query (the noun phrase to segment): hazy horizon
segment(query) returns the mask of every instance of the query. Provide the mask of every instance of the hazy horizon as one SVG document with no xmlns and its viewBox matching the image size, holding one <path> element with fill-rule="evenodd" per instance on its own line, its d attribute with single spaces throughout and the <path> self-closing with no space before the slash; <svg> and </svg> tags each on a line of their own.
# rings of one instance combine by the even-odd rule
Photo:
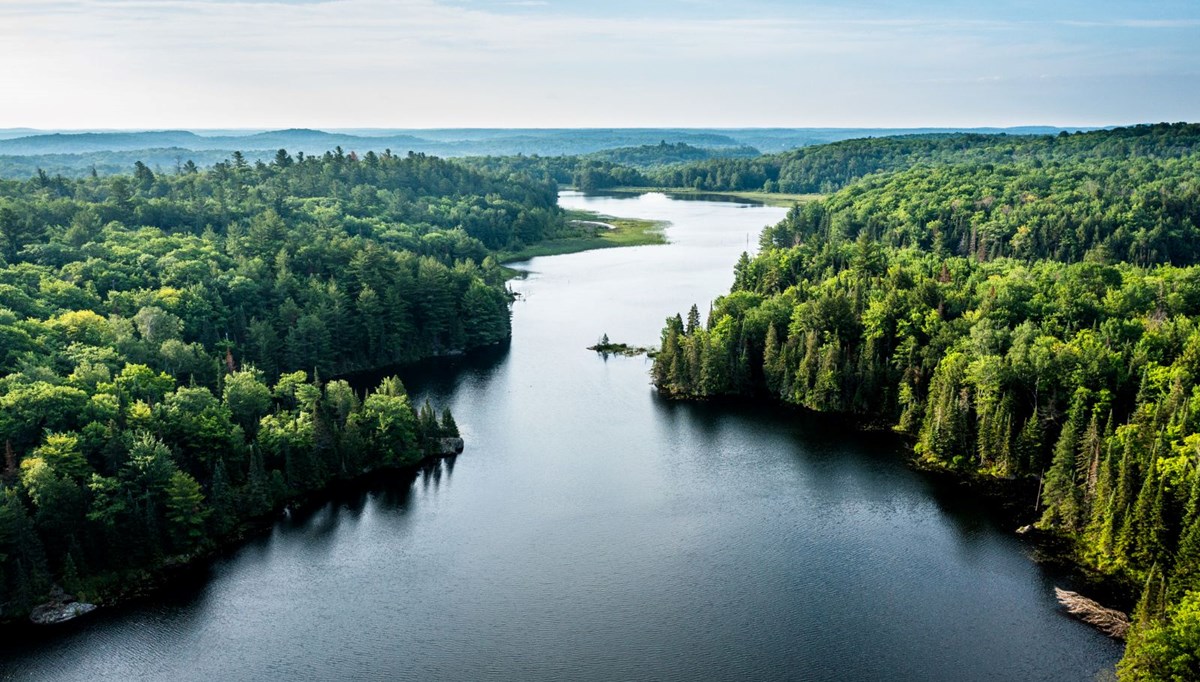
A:
<svg viewBox="0 0 1200 682">
<path fill-rule="evenodd" d="M 708 0 L 670 0 L 651 4 L 620 0 L 599 5 L 576 0 L 129 0 L 11 0 L 0 5 L 0 72 L 0 128 L 162 130 L 214 129 L 681 128 L 861 128 L 1063 126 L 1104 127 L 1132 122 L 1196 120 L 1200 100 L 1200 5 L 1183 0 L 1156 3 L 1004 0 L 993 4 L 865 1 L 854 4 L 753 0 L 733 6 Z"/>
<path fill-rule="evenodd" d="M 203 136 L 251 135 L 260 133 L 309 130 L 334 134 L 361 135 L 432 132 L 510 131 L 514 132 L 593 131 L 649 131 L 668 130 L 691 131 L 768 131 L 777 130 L 848 131 L 999 130 L 1044 129 L 1069 129 L 1094 130 L 1166 123 L 1189 123 L 1194 121 L 1146 121 L 1093 125 L 1025 123 L 1006 126 L 973 125 L 903 126 L 695 126 L 664 125 L 660 126 L 502 126 L 376 127 L 308 126 L 300 125 L 283 127 L 255 126 L 222 127 L 216 128 L 171 126 L 155 127 L 99 127 L 41 128 L 30 126 L 0 127 L 0 132 L 28 131 L 34 134 L 111 133 L 144 133 L 187 132 Z"/>
</svg>

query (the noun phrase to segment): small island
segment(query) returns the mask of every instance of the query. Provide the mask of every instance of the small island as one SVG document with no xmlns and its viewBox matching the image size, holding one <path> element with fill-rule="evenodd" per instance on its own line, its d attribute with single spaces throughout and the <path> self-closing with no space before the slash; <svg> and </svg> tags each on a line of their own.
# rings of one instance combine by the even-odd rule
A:
<svg viewBox="0 0 1200 682">
<path fill-rule="evenodd" d="M 644 355 L 653 358 L 657 351 L 652 347 L 645 347 L 633 346 L 623 343 L 616 343 L 611 341 L 606 333 L 604 334 L 596 345 L 589 346 L 587 350 L 593 350 L 607 358 L 608 355 L 620 355 L 628 357 L 633 357 Z"/>
</svg>

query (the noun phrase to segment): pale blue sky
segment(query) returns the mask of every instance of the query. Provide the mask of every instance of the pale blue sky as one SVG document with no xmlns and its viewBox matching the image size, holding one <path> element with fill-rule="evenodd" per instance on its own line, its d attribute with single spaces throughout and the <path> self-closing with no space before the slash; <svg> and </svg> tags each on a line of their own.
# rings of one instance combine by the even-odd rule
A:
<svg viewBox="0 0 1200 682">
<path fill-rule="evenodd" d="M 868 0 L 829 2 L 670 0 L 178 0 L 0 0 L 0 127 L 78 128 L 349 127 L 885 126 L 1096 125 L 1149 121 L 1200 120 L 1200 1 L 1018 0 L 928 2 Z"/>
</svg>

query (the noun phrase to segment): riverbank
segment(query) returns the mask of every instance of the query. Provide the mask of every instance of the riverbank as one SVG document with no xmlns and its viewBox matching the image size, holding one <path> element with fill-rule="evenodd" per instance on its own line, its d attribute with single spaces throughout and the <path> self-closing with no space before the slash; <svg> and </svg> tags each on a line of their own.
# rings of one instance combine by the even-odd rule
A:
<svg viewBox="0 0 1200 682">
<path fill-rule="evenodd" d="M 266 514 L 242 521 L 239 526 L 223 537 L 190 554 L 169 556 L 154 566 L 135 568 L 114 573 L 86 578 L 72 601 L 85 602 L 94 607 L 83 611 L 76 617 L 47 625 L 31 623 L 27 614 L 0 617 L 0 636 L 10 640 L 37 641 L 77 627 L 86 627 L 91 619 L 106 612 L 152 598 L 171 588 L 188 584 L 188 577 L 202 577 L 215 560 L 235 554 L 249 542 L 268 535 L 280 521 L 291 516 L 312 513 L 321 507 L 350 493 L 371 489 L 381 482 L 402 478 L 413 479 L 422 471 L 444 460 L 457 458 L 464 446 L 462 439 L 456 437 L 439 439 L 441 450 L 408 464 L 379 466 L 354 475 L 336 479 L 319 489 L 298 493 L 282 501 Z"/>
<path fill-rule="evenodd" d="M 651 192 L 659 192 L 672 196 L 686 197 L 698 199 L 703 198 L 728 198 L 739 199 L 770 206 L 789 208 L 795 204 L 822 199 L 825 195 L 817 194 L 800 194 L 772 193 L 752 191 L 713 191 L 690 188 L 655 187 L 616 187 L 601 191 L 625 194 L 643 194 Z"/>
<path fill-rule="evenodd" d="M 809 419 L 818 418 L 832 430 L 854 431 L 863 434 L 879 434 L 894 438 L 908 468 L 917 472 L 941 490 L 961 492 L 964 498 L 983 501 L 993 522 L 1007 535 L 1018 537 L 1025 546 L 1030 560 L 1055 574 L 1065 577 L 1070 588 L 1107 606 L 1130 614 L 1137 601 L 1141 586 L 1121 575 L 1102 572 L 1093 567 L 1081 554 L 1077 543 L 1073 538 L 1035 528 L 1042 511 L 1036 508 L 1040 486 L 1036 477 L 1004 477 L 956 468 L 920 457 L 914 450 L 915 439 L 894 429 L 889 421 L 865 415 L 820 412 L 774 399 L 764 394 L 697 399 L 673 396 L 657 391 L 664 400 L 685 403 L 705 403 L 728 408 L 752 405 L 781 409 Z"/>
<path fill-rule="evenodd" d="M 522 261 L 537 257 L 568 254 L 596 249 L 648 245 L 667 244 L 664 232 L 667 222 L 633 218 L 621 218 L 584 210 L 571 209 L 565 211 L 565 220 L 577 228 L 578 235 L 559 239 L 546 240 L 515 251 L 500 252 L 498 258 L 502 264 Z"/>
<path fill-rule="evenodd" d="M 949 485 L 961 487 L 986 502 L 996 513 L 1006 532 L 1020 537 L 1029 549 L 1029 558 L 1037 564 L 1069 577 L 1073 589 L 1105 606 L 1129 614 L 1136 604 L 1141 586 L 1123 576 L 1099 571 L 1084 559 L 1074 538 L 1036 528 L 1042 512 L 1034 506 L 1039 498 L 1040 484 L 1036 478 L 1004 478 L 977 472 L 957 470 L 921 458 L 913 451 L 909 439 L 904 440 L 910 466 L 928 476 Z"/>
</svg>

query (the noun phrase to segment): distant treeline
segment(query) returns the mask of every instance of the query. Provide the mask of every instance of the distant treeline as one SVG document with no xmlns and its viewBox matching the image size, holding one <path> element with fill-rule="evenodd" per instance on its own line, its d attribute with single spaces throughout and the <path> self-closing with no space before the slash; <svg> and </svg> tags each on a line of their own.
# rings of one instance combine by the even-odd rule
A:
<svg viewBox="0 0 1200 682">
<path fill-rule="evenodd" d="M 231 158 L 235 150 L 209 151 L 196 151 L 177 147 L 148 149 L 129 151 L 100 151 L 74 154 L 52 153 L 32 155 L 0 155 L 0 178 L 25 179 L 40 175 L 77 179 L 92 176 L 103 176 L 127 174 L 140 162 L 156 173 L 176 173 L 189 161 L 199 168 L 208 168 Z M 243 150 L 243 158 L 249 162 L 272 160 L 275 150 Z"/>
<path fill-rule="evenodd" d="M 831 193 L 865 176 L 924 166 L 968 165 L 987 170 L 998 165 L 1030 165 L 1137 158 L 1160 160 L 1180 158 L 1200 147 L 1200 124 L 1159 124 L 1073 134 L 1031 135 L 957 133 L 854 139 L 753 157 L 748 149 L 696 150 L 685 145 L 662 144 L 579 156 L 551 157 L 527 156 L 473 158 L 464 160 L 468 165 L 508 175 L 521 174 L 542 181 L 550 180 L 587 191 L 619 187 L 677 188 L 710 191 L 747 191 L 802 194 Z M 696 159 L 703 152 L 708 158 Z"/>
<path fill-rule="evenodd" d="M 714 159 L 750 158 L 759 156 L 758 151 L 750 147 L 718 148 L 700 148 L 683 143 L 671 144 L 664 141 L 658 144 L 607 150 L 579 156 L 535 156 L 469 157 L 457 161 L 472 167 L 509 177 L 525 176 L 540 181 L 572 186 L 585 191 L 592 191 L 618 187 L 641 187 L 653 185 L 653 169 L 687 164 Z"/>
<path fill-rule="evenodd" d="M 211 166 L 239 150 L 246 159 L 270 161 L 277 148 L 318 155 L 339 147 L 359 155 L 416 152 L 449 157 L 530 154 L 546 156 L 591 154 L 598 152 L 658 146 L 660 142 L 693 150 L 719 151 L 727 155 L 758 155 L 754 149 L 726 134 L 711 131 L 670 129 L 556 130 L 481 130 L 379 131 L 367 134 L 335 133 L 304 129 L 292 129 L 249 134 L 198 134 L 185 131 L 109 132 L 37 134 L 0 139 L 0 177 L 26 179 L 41 169 L 52 176 L 83 177 L 94 170 L 100 174 L 125 173 L 138 160 L 150 167 L 170 172 L 189 159 L 201 167 Z M 803 142 L 810 136 L 779 131 L 771 139 L 793 140 L 789 147 Z M 710 159 L 715 153 L 682 154 L 675 161 Z M 623 163 L 639 164 L 637 154 L 624 159 Z"/>
<path fill-rule="evenodd" d="M 716 159 L 680 167 L 659 170 L 648 179 L 655 186 L 683 187 L 712 191 L 758 191 L 792 193 L 831 193 L 866 175 L 903 169 L 922 164 L 1032 164 L 1082 160 L 1141 158 L 1168 159 L 1189 155 L 1200 146 L 1200 124 L 1157 124 L 1083 133 L 1033 136 L 964 134 L 919 135 L 848 140 L 749 159 Z"/>
</svg>

